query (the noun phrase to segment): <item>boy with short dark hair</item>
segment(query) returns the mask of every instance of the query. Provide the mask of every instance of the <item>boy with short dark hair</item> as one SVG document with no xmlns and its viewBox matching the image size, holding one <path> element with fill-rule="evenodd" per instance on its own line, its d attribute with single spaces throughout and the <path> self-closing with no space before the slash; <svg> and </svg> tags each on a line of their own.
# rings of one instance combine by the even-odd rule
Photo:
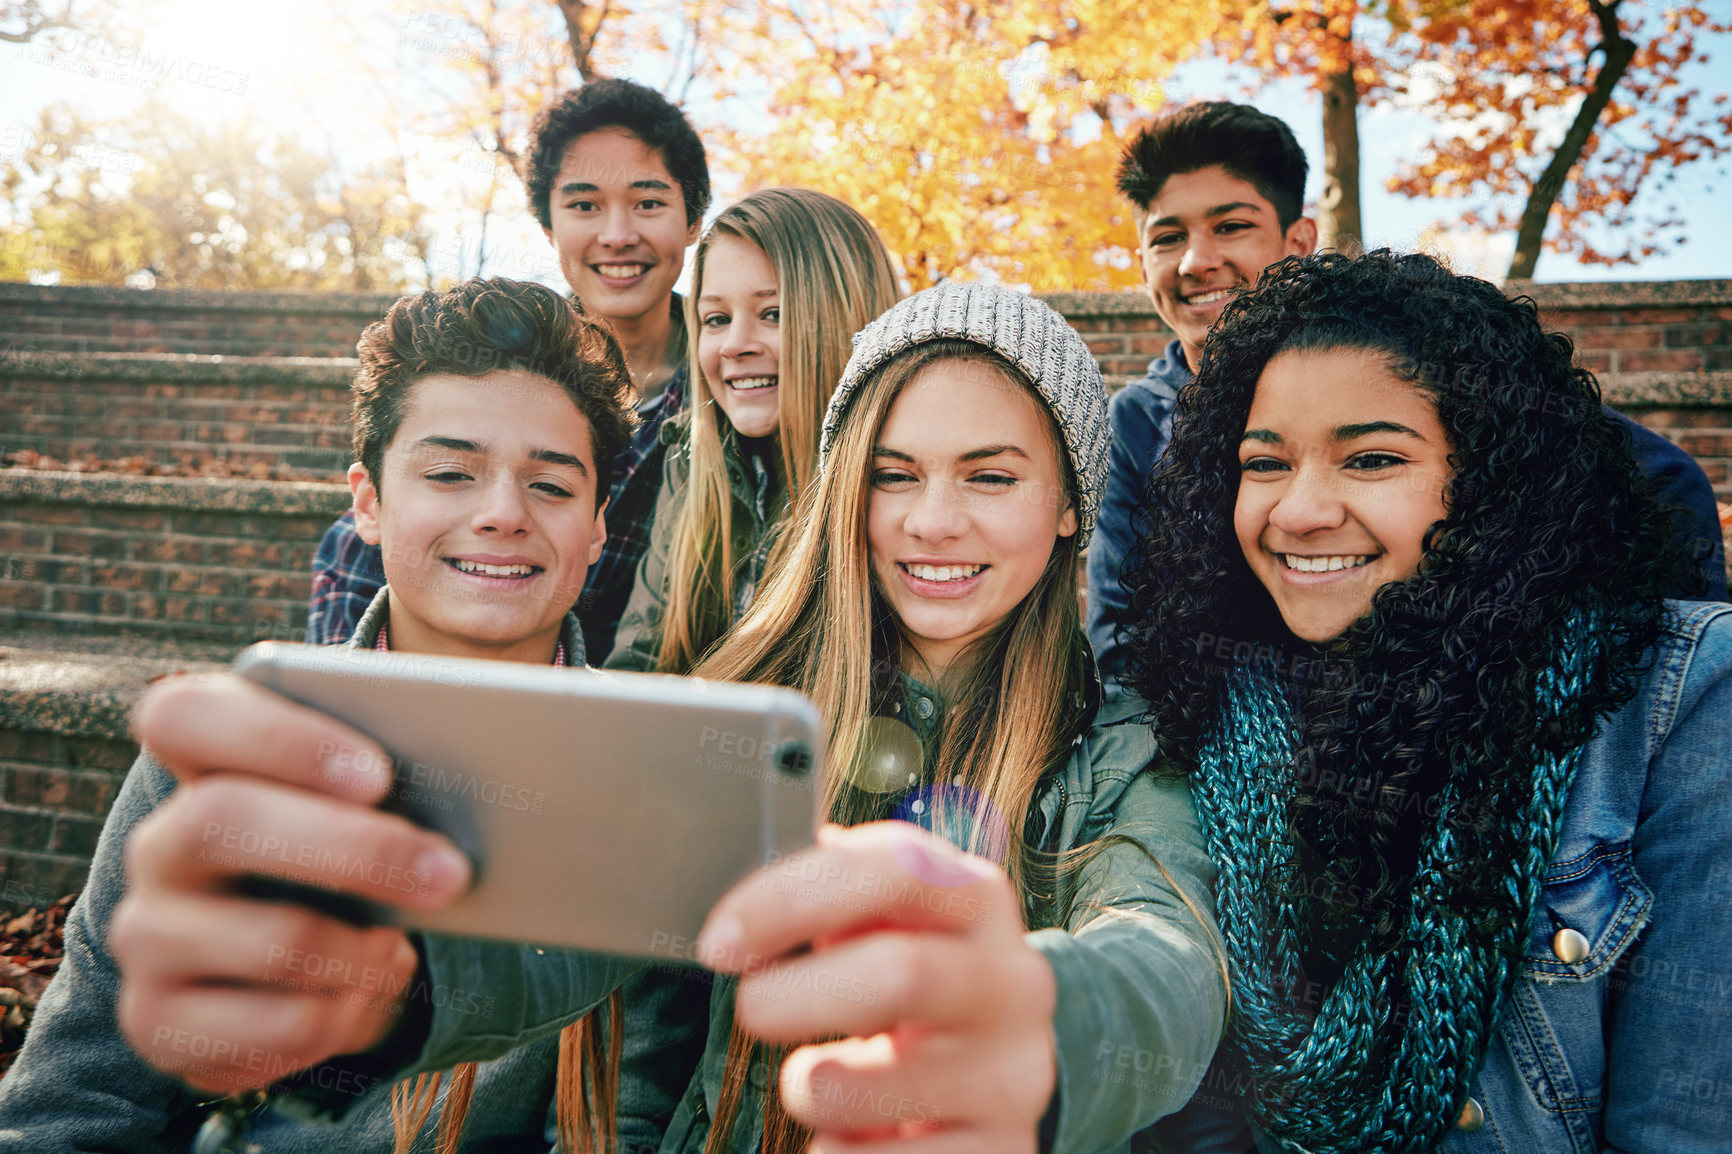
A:
<svg viewBox="0 0 1732 1154">
<path fill-rule="evenodd" d="M 1287 256 L 1311 254 L 1317 243 L 1316 222 L 1301 214 L 1308 161 L 1288 125 L 1249 106 L 1222 102 L 1198 102 L 1162 114 L 1136 136 L 1124 153 L 1117 177 L 1117 188 L 1136 206 L 1139 264 L 1143 282 L 1158 315 L 1177 335 L 1161 356 L 1150 363 L 1147 374 L 1113 395 L 1110 411 L 1113 433 L 1109 475 L 1088 557 L 1087 626 L 1104 678 L 1117 679 L 1126 661 L 1115 633 L 1129 618 L 1129 596 L 1119 580 L 1122 567 L 1135 542 L 1134 514 L 1142 502 L 1145 480 L 1168 442 L 1178 390 L 1189 384 L 1210 328 L 1231 299 L 1255 286 L 1265 268 Z"/>
<path fill-rule="evenodd" d="M 544 286 L 491 278 L 402 299 L 361 337 L 353 422 L 356 462 L 349 470 L 360 536 L 381 547 L 388 584 L 378 592 L 347 643 L 352 647 L 572 665 L 585 664 L 584 640 L 568 607 L 602 544 L 609 468 L 632 430 L 631 386 L 620 344 L 611 331 Z M 198 1094 L 139 1059 L 120 1033 L 117 1017 L 118 973 L 109 949 L 110 921 L 125 889 L 123 852 L 135 825 L 176 795 L 176 780 L 150 751 L 131 769 L 104 827 L 86 889 L 66 920 L 66 960 L 45 993 L 17 1063 L 0 1086 L 0 1150 L 43 1154 L 98 1149 L 185 1151 L 211 1108 L 214 1095 Z M 465 1138 L 490 1149 L 542 1149 L 559 1046 L 556 1036 L 479 1065 Z M 363 1070 L 347 1069 L 331 1100 L 355 1097 L 339 1130 L 262 1106 L 251 1111 L 246 1140 L 262 1150 L 388 1154 L 395 1146 L 390 1089 Z M 302 981 L 250 984 L 231 974 L 235 992 L 257 995 L 261 1012 L 294 1012 L 296 999 L 328 996 L 331 975 L 307 971 Z M 190 963 L 219 945 L 198 940 L 198 910 L 161 920 L 149 932 L 190 937 L 182 948 Z M 202 1085 L 218 1080 L 227 1056 L 189 1047 L 185 1077 Z M 384 963 L 367 995 L 384 1004 L 404 989 Z M 400 934 L 397 968 L 412 976 L 416 952 Z M 260 933 L 288 906 L 258 904 Z M 217 901 L 245 900 L 227 891 Z"/>
<path fill-rule="evenodd" d="M 608 496 L 608 538 L 580 596 L 572 598 L 592 658 L 598 663 L 607 656 L 647 544 L 666 450 L 661 427 L 684 407 L 688 387 L 682 303 L 673 290 L 711 197 L 704 146 L 678 109 L 653 90 L 626 80 L 603 79 L 567 93 L 540 114 L 533 127 L 523 175 L 533 209 L 570 288 L 589 313 L 607 320 L 621 341 L 637 395 L 638 429 L 614 461 Z M 357 534 L 351 514 L 346 514 L 326 533 L 314 561 L 307 641 L 330 644 L 346 639 L 384 577 L 377 551 Z"/>
</svg>

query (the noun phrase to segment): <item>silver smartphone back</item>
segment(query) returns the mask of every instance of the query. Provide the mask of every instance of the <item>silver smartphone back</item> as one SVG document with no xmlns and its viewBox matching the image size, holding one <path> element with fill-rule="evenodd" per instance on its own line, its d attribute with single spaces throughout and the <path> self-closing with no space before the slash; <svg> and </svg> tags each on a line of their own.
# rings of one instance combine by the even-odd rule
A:
<svg viewBox="0 0 1732 1154">
<path fill-rule="evenodd" d="M 478 879 L 466 898 L 434 915 L 383 911 L 383 917 L 426 930 L 689 960 L 694 937 L 717 898 L 751 870 L 810 844 L 816 827 L 824 728 L 813 702 L 792 690 L 696 679 L 272 643 L 253 645 L 236 659 L 235 672 L 289 699 L 317 709 L 376 739 L 395 759 L 395 781 L 385 806 L 448 835 L 472 858 Z"/>
</svg>

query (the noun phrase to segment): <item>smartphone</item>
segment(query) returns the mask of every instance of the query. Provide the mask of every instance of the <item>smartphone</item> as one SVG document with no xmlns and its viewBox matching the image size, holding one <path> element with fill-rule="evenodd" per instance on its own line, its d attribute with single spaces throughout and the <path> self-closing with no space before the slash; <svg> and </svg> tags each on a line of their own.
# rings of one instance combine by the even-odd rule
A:
<svg viewBox="0 0 1732 1154">
<path fill-rule="evenodd" d="M 811 844 L 818 822 L 823 724 L 815 704 L 793 690 L 676 677 L 265 642 L 241 652 L 234 667 L 239 676 L 344 722 L 378 741 L 394 759 L 394 782 L 383 807 L 445 834 L 471 857 L 476 882 L 464 899 L 434 914 L 382 907 L 343 911 L 348 916 L 441 932 L 692 961 L 692 942 L 716 899 L 752 870 Z"/>
</svg>

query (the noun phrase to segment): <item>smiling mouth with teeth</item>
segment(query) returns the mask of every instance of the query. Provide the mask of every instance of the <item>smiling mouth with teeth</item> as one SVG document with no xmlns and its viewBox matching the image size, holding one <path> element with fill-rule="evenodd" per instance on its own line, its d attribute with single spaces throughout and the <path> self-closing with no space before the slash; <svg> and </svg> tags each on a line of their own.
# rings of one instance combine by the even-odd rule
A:
<svg viewBox="0 0 1732 1154">
<path fill-rule="evenodd" d="M 912 576 L 925 581 L 940 582 L 962 581 L 973 577 L 989 566 L 982 564 L 939 566 L 905 563 L 897 563 L 901 569 Z"/>
<path fill-rule="evenodd" d="M 447 563 L 460 572 L 490 577 L 519 579 L 530 577 L 541 571 L 539 567 L 525 564 L 493 565 L 460 559 L 446 558 Z"/>
<path fill-rule="evenodd" d="M 1183 297 L 1184 303 L 1195 306 L 1215 304 L 1229 300 L 1239 294 L 1240 290 L 1236 288 L 1224 288 L 1186 296 Z"/>
<path fill-rule="evenodd" d="M 1364 566 L 1374 559 L 1374 555 L 1353 555 L 1319 556 L 1312 557 L 1289 554 L 1280 554 L 1283 563 L 1287 568 L 1300 572 L 1307 572 L 1311 573 L 1351 569 Z"/>
<path fill-rule="evenodd" d="M 738 378 L 728 380 L 726 383 L 729 389 L 736 391 L 751 391 L 774 387 L 778 384 L 778 378 L 774 376 Z"/>
<path fill-rule="evenodd" d="M 603 276 L 616 279 L 628 279 L 639 275 L 648 269 L 647 265 L 636 263 L 628 264 L 599 264 L 593 267 Z"/>
</svg>

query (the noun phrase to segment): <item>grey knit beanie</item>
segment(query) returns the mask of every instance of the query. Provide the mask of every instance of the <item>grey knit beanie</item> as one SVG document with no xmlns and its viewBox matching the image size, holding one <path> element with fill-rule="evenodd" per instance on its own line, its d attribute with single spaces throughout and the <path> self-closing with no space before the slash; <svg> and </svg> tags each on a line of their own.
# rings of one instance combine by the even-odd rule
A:
<svg viewBox="0 0 1732 1154">
<path fill-rule="evenodd" d="M 1106 478 L 1110 440 L 1107 393 L 1099 368 L 1080 335 L 1055 311 L 1030 295 L 989 283 L 946 282 L 898 302 L 853 337 L 853 353 L 832 396 L 821 431 L 820 468 L 826 467 L 835 438 L 862 380 L 893 357 L 917 345 L 936 339 L 953 338 L 980 344 L 1004 357 L 1027 375 L 1056 420 L 1079 490 L 1078 527 L 1084 541 L 1093 527 Z"/>
</svg>

